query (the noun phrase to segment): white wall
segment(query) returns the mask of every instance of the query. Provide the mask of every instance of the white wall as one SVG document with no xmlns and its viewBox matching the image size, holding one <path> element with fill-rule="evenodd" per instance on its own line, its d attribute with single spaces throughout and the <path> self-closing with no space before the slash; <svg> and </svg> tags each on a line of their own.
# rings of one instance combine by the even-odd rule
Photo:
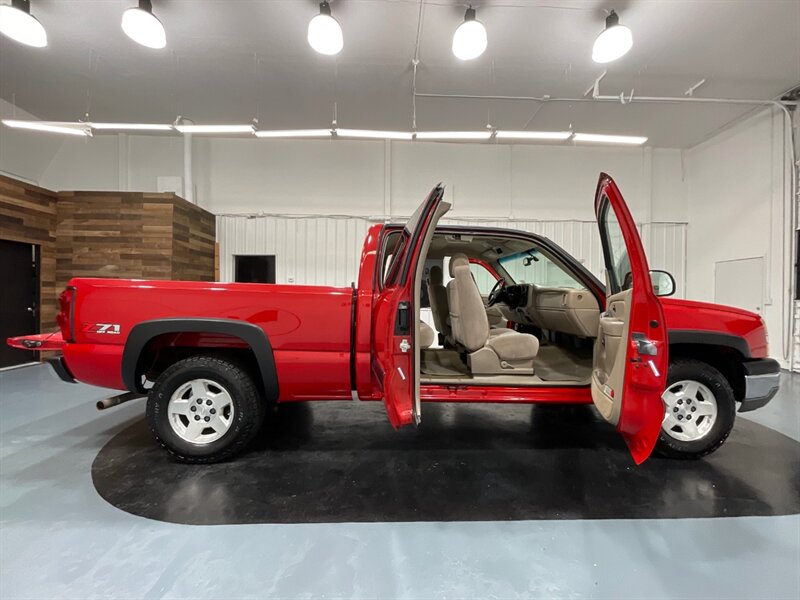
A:
<svg viewBox="0 0 800 600">
<path fill-rule="evenodd" d="M 687 298 L 714 301 L 714 268 L 717 261 L 762 256 L 765 260 L 764 304 L 773 357 L 784 359 L 784 336 L 789 329 L 788 276 L 790 272 L 787 163 L 783 125 L 777 113 L 763 112 L 691 150 L 585 146 L 473 144 L 328 140 L 261 140 L 249 138 L 194 137 L 194 174 L 197 203 L 214 213 L 230 215 L 269 215 L 262 231 L 282 227 L 286 234 L 308 240 L 331 231 L 347 231 L 347 257 L 357 256 L 349 248 L 371 220 L 399 219 L 410 214 L 434 184 L 442 181 L 448 186 L 447 199 L 454 204 L 449 219 L 489 221 L 541 231 L 566 220 L 565 232 L 592 222 L 592 198 L 599 171 L 606 171 L 616 179 L 641 229 L 652 267 L 672 270 Z M 156 191 L 158 176 L 183 177 L 183 140 L 180 136 L 106 135 L 83 139 L 17 131 L 0 127 L 0 169 L 52 189 Z M 278 273 L 297 281 L 345 284 L 352 279 L 353 264 L 342 268 L 343 255 L 329 245 L 308 241 L 288 260 L 317 265 L 318 272 L 279 262 Z M 220 239 L 223 243 L 223 273 L 231 277 L 226 266 L 242 245 L 267 254 L 266 234 L 234 240 L 255 224 L 234 226 L 221 221 Z M 593 266 L 595 251 L 587 237 L 560 237 L 552 232 L 550 236 Z M 361 218 L 356 227 L 333 220 L 291 224 L 287 217 L 332 215 Z M 10 115 L 11 106 L 0 101 L 2 116 Z M 16 117 L 31 118 L 19 110 Z"/>
<path fill-rule="evenodd" d="M 41 185 L 40 181 L 43 173 L 52 160 L 63 140 L 63 135 L 42 133 L 36 134 L 26 131 L 0 126 L 0 171 L 4 174 L 36 184 Z M 36 117 L 12 105 L 4 100 L 0 99 L 0 119 L 36 120 Z"/>
<path fill-rule="evenodd" d="M 246 213 L 399 217 L 410 215 L 434 184 L 442 181 L 447 185 L 454 218 L 479 217 L 551 220 L 593 220 L 592 200 L 599 171 L 606 171 L 616 179 L 638 222 L 686 222 L 687 198 L 679 151 L 668 149 L 539 145 L 467 144 L 349 140 L 261 140 L 249 138 L 215 138 L 194 136 L 194 175 L 198 204 L 215 213 Z M 175 136 L 97 136 L 93 138 L 64 140 L 41 177 L 42 184 L 53 189 L 128 189 L 136 191 L 157 191 L 157 176 L 183 176 L 182 138 Z"/>
<path fill-rule="evenodd" d="M 221 263 L 222 279 L 231 279 L 234 253 L 276 253 L 278 281 L 345 285 L 354 279 L 362 235 L 370 222 L 403 219 L 412 213 L 436 182 L 447 184 L 446 198 L 454 205 L 447 219 L 486 222 L 545 234 L 572 252 L 602 278 L 592 200 L 598 175 L 603 170 L 614 176 L 639 223 L 653 268 L 667 268 L 677 277 L 679 294 L 683 293 L 686 252 L 685 224 L 689 207 L 679 150 L 591 146 L 467 144 L 349 140 L 268 140 L 195 136 L 193 146 L 194 180 L 198 204 L 219 215 L 239 215 L 239 221 L 220 220 Z M 109 135 L 86 139 L 65 139 L 42 176 L 42 184 L 53 189 L 156 191 L 158 176 L 183 177 L 183 139 L 177 136 Z M 264 215 L 263 221 L 245 216 Z M 358 225 L 345 223 L 355 216 Z M 298 215 L 312 219 L 298 222 Z"/>
<path fill-rule="evenodd" d="M 346 286 L 357 280 L 361 248 L 367 228 L 379 220 L 360 217 L 325 217 L 251 216 L 228 215 L 217 218 L 217 237 L 220 244 L 220 276 L 223 281 L 234 280 L 234 256 L 239 255 L 257 254 L 276 255 L 276 283 Z M 449 224 L 508 228 L 541 234 L 556 242 L 578 259 L 602 281 L 603 277 L 603 259 L 596 223 L 587 221 L 567 220 L 462 220 L 445 218 L 442 222 Z M 685 272 L 686 224 L 655 223 L 643 228 L 643 240 L 652 267 L 666 269 L 673 273 L 677 283 L 677 295 L 682 297 L 685 286 Z"/>
<path fill-rule="evenodd" d="M 771 110 L 762 112 L 686 153 L 688 193 L 688 246 L 687 297 L 714 302 L 715 263 L 726 260 L 763 257 L 765 266 L 763 292 L 764 316 L 770 335 L 770 353 L 787 367 L 788 349 L 785 338 L 789 332 L 789 313 L 792 309 L 789 292 L 791 262 L 790 243 L 793 227 L 789 214 L 790 161 L 785 150 L 788 144 L 781 113 Z"/>
</svg>

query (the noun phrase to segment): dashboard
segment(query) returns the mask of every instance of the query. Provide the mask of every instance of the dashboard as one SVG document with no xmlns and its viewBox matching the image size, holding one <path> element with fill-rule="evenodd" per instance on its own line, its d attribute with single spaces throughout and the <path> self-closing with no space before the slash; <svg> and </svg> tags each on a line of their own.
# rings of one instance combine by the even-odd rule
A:
<svg viewBox="0 0 800 600">
<path fill-rule="evenodd" d="M 600 310 L 598 302 L 592 293 L 583 289 L 537 287 L 532 284 L 507 285 L 497 304 L 506 319 L 519 323 L 532 325 L 549 330 L 574 335 L 585 338 L 594 338 L 598 334 Z"/>
</svg>

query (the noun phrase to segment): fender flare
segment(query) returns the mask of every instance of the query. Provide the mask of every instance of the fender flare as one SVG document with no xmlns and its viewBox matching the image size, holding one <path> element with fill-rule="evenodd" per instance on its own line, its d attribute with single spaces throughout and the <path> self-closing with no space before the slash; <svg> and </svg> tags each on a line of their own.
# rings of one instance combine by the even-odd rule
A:
<svg viewBox="0 0 800 600">
<path fill-rule="evenodd" d="M 241 339 L 247 344 L 254 354 L 258 365 L 265 392 L 265 398 L 270 401 L 277 401 L 279 394 L 279 388 L 277 374 L 272 347 L 267 335 L 260 327 L 244 321 L 228 319 L 202 318 L 166 318 L 146 321 L 139 323 L 132 328 L 126 341 L 122 357 L 121 368 L 122 379 L 127 389 L 133 392 L 146 392 L 136 375 L 140 356 L 147 344 L 158 335 L 177 333 L 205 333 L 222 334 Z"/>
<path fill-rule="evenodd" d="M 746 340 L 742 337 L 730 334 L 716 332 L 697 330 L 668 330 L 668 341 L 669 345 L 681 344 L 710 345 L 720 346 L 730 348 L 739 352 L 743 358 L 747 359 L 751 358 L 750 348 Z"/>
</svg>

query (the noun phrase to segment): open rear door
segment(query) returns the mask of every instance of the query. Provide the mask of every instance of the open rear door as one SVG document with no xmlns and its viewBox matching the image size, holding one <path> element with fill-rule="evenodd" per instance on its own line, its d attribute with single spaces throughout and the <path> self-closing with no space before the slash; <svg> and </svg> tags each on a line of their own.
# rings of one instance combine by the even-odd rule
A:
<svg viewBox="0 0 800 600">
<path fill-rule="evenodd" d="M 617 186 L 610 176 L 602 173 L 598 183 L 595 200 L 595 209 L 602 242 L 607 276 L 606 307 L 600 318 L 599 334 L 595 345 L 591 389 L 593 401 L 603 417 L 615 426 L 625 440 L 637 465 L 649 457 L 657 441 L 664 415 L 664 408 L 661 398 L 665 386 L 668 364 L 667 334 L 661 305 L 653 290 L 647 261 L 635 223 Z"/>
<path fill-rule="evenodd" d="M 421 418 L 419 380 L 420 350 L 418 345 L 420 290 L 424 259 L 438 220 L 450 208 L 450 204 L 442 201 L 444 189 L 441 185 L 436 186 L 410 219 L 401 233 L 390 239 L 385 235 L 381 247 L 382 259 L 378 261 L 378 269 L 387 260 L 385 272 L 378 275 L 384 279 L 379 284 L 378 296 L 373 308 L 372 370 L 375 377 L 382 386 L 384 401 L 390 422 L 396 428 L 412 423 L 419 423 Z"/>
</svg>

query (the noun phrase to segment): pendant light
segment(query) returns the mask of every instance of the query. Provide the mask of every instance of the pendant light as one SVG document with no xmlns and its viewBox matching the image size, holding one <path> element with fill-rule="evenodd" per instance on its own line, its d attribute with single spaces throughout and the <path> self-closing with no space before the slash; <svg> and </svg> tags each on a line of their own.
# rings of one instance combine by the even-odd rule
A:
<svg viewBox="0 0 800 600">
<path fill-rule="evenodd" d="M 487 47 L 487 33 L 483 24 L 476 19 L 476 10 L 470 6 L 466 11 L 464 22 L 458 27 L 453 36 L 452 47 L 452 51 L 455 56 L 462 60 L 472 60 L 482 55 Z"/>
<path fill-rule="evenodd" d="M 619 24 L 619 18 L 615 11 L 611 10 L 606 20 L 606 26 L 604 30 L 596 39 L 593 46 L 592 58 L 594 62 L 601 63 L 607 63 L 618 59 L 625 55 L 631 48 L 633 44 L 633 38 L 631 30 L 627 27 Z"/>
<path fill-rule="evenodd" d="M 343 35 L 341 27 L 337 20 L 331 16 L 330 3 L 326 0 L 320 3 L 320 13 L 311 19 L 309 23 L 307 37 L 309 45 L 317 52 L 324 55 L 336 55 L 343 49 Z"/>
<path fill-rule="evenodd" d="M 138 7 L 131 7 L 124 12 L 121 23 L 121 27 L 127 36 L 142 46 L 154 49 L 163 49 L 166 45 L 166 36 L 164 27 L 158 18 L 153 15 L 151 0 L 139 0 Z"/>
<path fill-rule="evenodd" d="M 46 31 L 40 22 L 30 14 L 30 0 L 12 0 L 11 5 L 0 5 L 0 33 L 20 43 L 34 47 L 44 47 L 48 44 Z"/>
</svg>

